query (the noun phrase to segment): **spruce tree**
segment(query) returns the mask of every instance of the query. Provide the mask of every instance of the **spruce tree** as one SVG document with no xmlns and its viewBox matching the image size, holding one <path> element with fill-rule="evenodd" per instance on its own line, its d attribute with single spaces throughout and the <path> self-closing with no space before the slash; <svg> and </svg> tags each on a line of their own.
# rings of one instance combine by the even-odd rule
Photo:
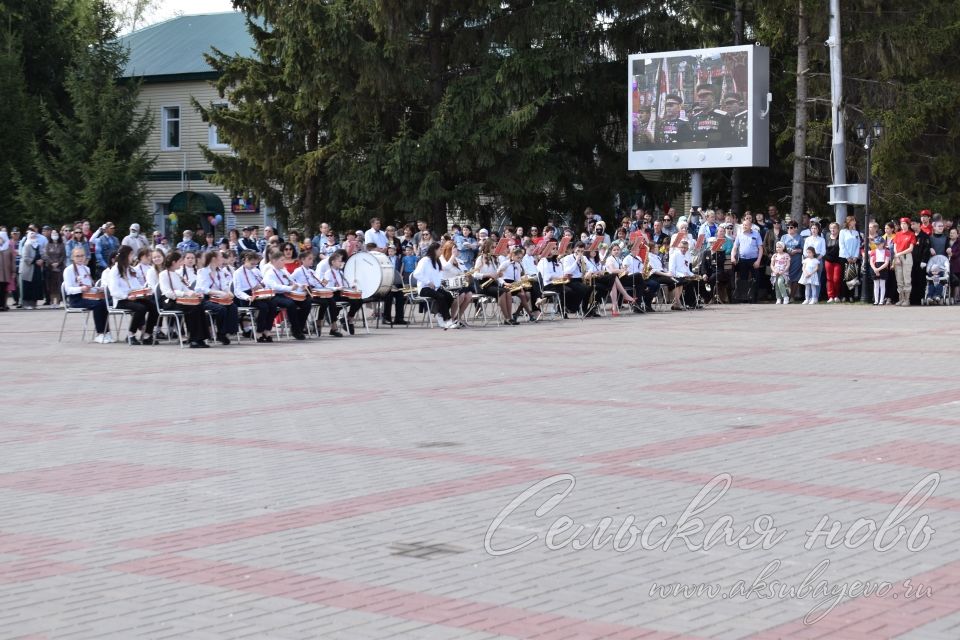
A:
<svg viewBox="0 0 960 640">
<path fill-rule="evenodd" d="M 129 222 L 146 222 L 147 216 L 144 202 L 146 175 L 153 162 L 144 149 L 151 130 L 151 114 L 138 112 L 139 84 L 119 81 L 128 56 L 117 40 L 115 14 L 103 0 L 95 0 L 91 16 L 91 44 L 78 55 L 66 74 L 64 88 L 69 99 L 70 113 L 57 114 L 44 107 L 41 114 L 47 131 L 45 150 L 40 144 L 35 149 L 35 163 L 40 180 L 38 186 L 24 185 L 20 193 L 21 204 L 36 219 L 63 222 L 85 217 L 97 220 L 111 219 L 121 228 Z"/>
</svg>

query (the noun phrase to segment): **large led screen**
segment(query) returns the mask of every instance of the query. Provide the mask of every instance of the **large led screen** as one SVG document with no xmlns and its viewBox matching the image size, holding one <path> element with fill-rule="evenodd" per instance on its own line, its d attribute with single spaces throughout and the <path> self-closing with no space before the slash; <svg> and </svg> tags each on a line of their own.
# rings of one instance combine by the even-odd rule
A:
<svg viewBox="0 0 960 640">
<path fill-rule="evenodd" d="M 769 126 L 767 118 L 769 77 L 769 49 L 749 45 L 742 46 L 630 55 L 628 64 L 629 118 L 628 130 L 629 152 L 629 169 L 634 170 L 750 167 L 768 165 Z"/>
</svg>

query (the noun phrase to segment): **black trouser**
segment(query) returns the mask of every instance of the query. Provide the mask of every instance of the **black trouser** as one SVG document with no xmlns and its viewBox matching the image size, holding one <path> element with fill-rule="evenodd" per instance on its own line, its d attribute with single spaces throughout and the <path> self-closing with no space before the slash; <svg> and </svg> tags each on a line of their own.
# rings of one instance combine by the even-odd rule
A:
<svg viewBox="0 0 960 640">
<path fill-rule="evenodd" d="M 404 319 L 405 295 L 400 291 L 391 291 L 384 296 L 383 301 L 383 320 L 390 321 L 396 322 Z M 395 303 L 396 311 L 392 316 L 391 315 Z"/>
<path fill-rule="evenodd" d="M 363 304 L 362 300 L 350 299 L 346 298 L 340 292 L 334 292 L 333 303 L 348 303 L 347 311 L 348 321 L 352 322 L 353 319 L 357 312 L 362 308 Z"/>
<path fill-rule="evenodd" d="M 262 298 L 249 301 L 238 300 L 238 306 L 253 308 L 257 310 L 255 332 L 260 333 L 269 332 L 272 328 L 277 311 L 277 307 L 272 298 Z"/>
<path fill-rule="evenodd" d="M 166 299 L 163 305 L 165 310 L 178 311 L 183 313 L 185 325 L 186 325 L 190 341 L 199 342 L 209 338 L 209 333 L 205 317 L 204 311 L 201 305 L 183 305 L 178 303 L 174 300 Z"/>
<path fill-rule="evenodd" d="M 0 281 L 0 309 L 7 309 L 7 300 L 8 296 L 7 285 L 8 283 L 5 281 Z"/>
<path fill-rule="evenodd" d="M 528 290 L 527 290 L 530 297 L 531 308 L 536 308 L 536 304 L 542 296 L 542 291 L 539 282 L 535 280 L 531 281 L 532 287 Z"/>
<path fill-rule="evenodd" d="M 594 277 L 593 282 L 595 293 L 595 303 L 602 304 L 602 302 L 610 293 L 614 286 L 613 283 L 613 274 L 604 274 L 599 276 Z"/>
<path fill-rule="evenodd" d="M 582 279 L 571 279 L 570 283 L 567 286 L 570 290 L 574 292 L 574 296 L 577 300 L 576 306 L 571 306 L 571 300 L 569 292 L 567 294 L 567 298 L 568 310 L 572 311 L 576 311 L 580 308 L 585 305 L 589 297 L 591 289 L 583 283 Z"/>
<path fill-rule="evenodd" d="M 433 300 L 434 311 L 440 314 L 444 321 L 448 321 L 451 319 L 450 310 L 453 301 L 453 297 L 450 292 L 443 289 L 437 290 L 426 286 L 420 289 L 419 296 Z"/>
<path fill-rule="evenodd" d="M 120 309 L 126 310 L 132 313 L 129 329 L 129 334 L 134 334 L 143 327 L 146 335 L 152 336 L 155 327 L 159 318 L 159 313 L 155 301 L 152 297 L 146 297 L 134 300 L 126 299 L 117 301 L 116 307 Z"/>
<path fill-rule="evenodd" d="M 333 307 L 334 307 L 333 297 L 327 298 L 312 297 L 312 304 L 318 307 L 319 311 L 318 312 L 321 316 L 326 318 L 328 323 L 333 327 L 334 317 Z"/>
<path fill-rule="evenodd" d="M 634 298 L 642 299 L 647 308 L 652 309 L 655 298 L 659 288 L 659 284 L 652 279 L 646 280 L 642 277 L 642 273 L 636 273 L 632 275 L 622 276 L 621 283 L 626 288 L 632 289 Z"/>
<path fill-rule="evenodd" d="M 735 269 L 737 281 L 750 281 L 757 279 L 757 268 L 754 267 L 755 258 L 740 258 L 736 264 Z M 757 292 L 758 286 L 752 287 L 752 297 L 751 302 L 756 302 L 757 296 Z"/>
<path fill-rule="evenodd" d="M 239 316 L 238 309 L 236 304 L 222 305 L 206 299 L 202 304 L 205 311 L 210 312 L 214 319 L 217 329 L 218 337 L 230 334 L 237 334 L 239 330 Z"/>
<path fill-rule="evenodd" d="M 565 311 L 576 313 L 583 299 L 581 292 L 574 288 L 569 284 L 564 285 L 554 284 L 549 284 L 543 289 L 546 291 L 555 292 L 560 296 L 560 300 L 564 307 Z"/>
<path fill-rule="evenodd" d="M 103 334 L 107 329 L 107 324 L 108 312 L 105 300 L 102 299 L 96 300 L 83 299 L 81 294 L 77 294 L 68 296 L 68 302 L 71 307 L 88 309 L 92 311 L 94 319 L 96 334 Z"/>
<path fill-rule="evenodd" d="M 294 336 L 303 335 L 312 302 L 309 298 L 302 301 L 296 301 L 282 294 L 274 297 L 274 300 L 278 308 L 286 312 L 287 318 Z"/>
</svg>

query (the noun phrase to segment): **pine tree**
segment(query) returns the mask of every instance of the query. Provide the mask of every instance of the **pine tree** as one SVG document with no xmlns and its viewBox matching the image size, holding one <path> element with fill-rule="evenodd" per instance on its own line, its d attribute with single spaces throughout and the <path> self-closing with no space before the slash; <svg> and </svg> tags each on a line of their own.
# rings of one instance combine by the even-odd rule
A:
<svg viewBox="0 0 960 640">
<path fill-rule="evenodd" d="M 154 161 L 144 151 L 151 129 L 151 114 L 138 112 L 138 83 L 118 82 L 128 56 L 117 40 L 115 15 L 103 0 L 96 0 L 91 17 L 91 43 L 76 59 L 67 72 L 64 87 L 69 100 L 70 114 L 56 114 L 44 106 L 42 116 L 47 132 L 45 150 L 38 144 L 35 153 L 35 163 L 40 180 L 39 186 L 23 185 L 20 194 L 21 204 L 34 218 L 57 222 L 74 220 L 82 216 L 98 220 L 111 219 L 121 228 L 129 222 L 146 220 L 144 201 L 146 175 Z"/>
</svg>

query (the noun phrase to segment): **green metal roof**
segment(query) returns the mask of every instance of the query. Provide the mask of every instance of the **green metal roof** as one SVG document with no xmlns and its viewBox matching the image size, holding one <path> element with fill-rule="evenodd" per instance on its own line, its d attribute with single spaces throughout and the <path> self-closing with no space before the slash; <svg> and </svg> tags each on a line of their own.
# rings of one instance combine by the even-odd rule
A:
<svg viewBox="0 0 960 640">
<path fill-rule="evenodd" d="M 145 81 L 177 80 L 181 76 L 201 77 L 206 74 L 214 74 L 213 70 L 202 57 L 214 47 L 228 54 L 251 54 L 254 45 L 253 40 L 246 28 L 245 16 L 238 12 L 202 15 L 182 16 L 141 29 L 120 38 L 121 43 L 129 48 L 130 56 L 123 77 L 143 77 Z"/>
</svg>

